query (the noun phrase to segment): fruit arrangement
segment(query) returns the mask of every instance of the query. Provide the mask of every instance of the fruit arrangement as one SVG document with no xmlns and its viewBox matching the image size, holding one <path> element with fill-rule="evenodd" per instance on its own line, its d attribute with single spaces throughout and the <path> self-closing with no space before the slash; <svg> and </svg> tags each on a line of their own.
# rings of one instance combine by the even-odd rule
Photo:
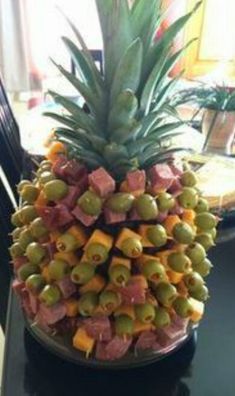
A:
<svg viewBox="0 0 235 396">
<path fill-rule="evenodd" d="M 130 9 L 126 0 L 96 0 L 103 35 L 105 64 L 104 75 L 99 72 L 78 29 L 68 21 L 82 49 L 67 38 L 62 38 L 78 71 L 77 77 L 54 62 L 60 71 L 85 99 L 85 106 L 81 107 L 73 101 L 54 92 L 49 91 L 56 103 L 64 107 L 64 114 L 45 113 L 65 126 L 54 128 L 53 139 L 46 158 L 39 164 L 33 181 L 22 180 L 18 187 L 21 205 L 12 216 L 12 222 L 16 228 L 12 234 L 13 244 L 10 249 L 15 275 L 13 287 L 20 297 L 26 316 L 46 332 L 69 337 L 74 348 L 99 360 L 113 360 L 122 358 L 127 352 L 153 351 L 158 352 L 171 348 L 186 336 L 191 325 L 200 321 L 209 294 L 204 279 L 209 273 L 212 265 L 206 256 L 215 239 L 217 218 L 209 212 L 208 204 L 197 188 L 197 177 L 186 165 L 172 160 L 173 149 L 163 143 L 170 137 L 183 133 L 177 129 L 181 124 L 174 108 L 169 105 L 168 97 L 179 76 L 169 81 L 167 76 L 187 46 L 176 52 L 172 51 L 172 41 L 197 9 L 201 2 L 190 12 L 180 18 L 156 38 L 163 17 L 159 0 L 150 0 L 147 9 L 145 0 L 136 0 Z"/>
<path fill-rule="evenodd" d="M 10 249 L 16 278 L 13 287 L 20 296 L 26 315 L 48 332 L 69 332 L 74 347 L 88 355 L 94 351 L 97 359 L 119 359 L 131 348 L 139 350 L 149 349 L 158 350 L 186 334 L 189 322 L 196 323 L 201 319 L 208 294 L 204 279 L 209 273 L 212 266 L 205 254 L 214 243 L 217 219 L 208 210 L 208 205 L 196 188 L 196 175 L 190 170 L 183 170 L 175 164 L 156 164 L 146 172 L 142 169 L 128 172 L 124 181 L 118 184 L 107 171 L 101 167 L 89 173 L 84 165 L 66 157 L 66 148 L 60 143 L 52 143 L 47 160 L 42 161 L 33 182 L 23 179 L 17 187 L 23 204 L 12 216 L 12 222 L 17 227 L 12 234 L 14 242 Z M 55 151 L 59 146 L 60 150 L 56 156 Z"/>
</svg>

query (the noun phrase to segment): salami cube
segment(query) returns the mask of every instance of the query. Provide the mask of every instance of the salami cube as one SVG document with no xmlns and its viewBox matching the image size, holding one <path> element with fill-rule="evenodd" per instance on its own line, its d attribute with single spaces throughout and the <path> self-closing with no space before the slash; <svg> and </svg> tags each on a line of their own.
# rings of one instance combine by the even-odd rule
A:
<svg viewBox="0 0 235 396">
<path fill-rule="evenodd" d="M 91 216 L 84 213 L 81 208 L 77 205 L 76 206 L 72 212 L 73 216 L 83 224 L 86 226 L 89 226 L 93 224 L 97 220 L 97 216 Z"/>
<path fill-rule="evenodd" d="M 144 170 L 135 170 L 137 171 L 129 172 L 128 171 L 126 178 L 129 191 L 135 191 L 142 190 L 144 193 L 145 189 L 146 179 L 146 174 Z"/>
<path fill-rule="evenodd" d="M 89 181 L 90 185 L 100 197 L 106 197 L 115 191 L 115 182 L 114 180 L 104 168 L 100 167 L 89 175 Z"/>
<path fill-rule="evenodd" d="M 105 208 L 104 212 L 105 220 L 106 224 L 111 224 L 120 222 L 125 221 L 126 217 L 126 214 L 124 213 L 116 213 L 107 208 Z"/>
<path fill-rule="evenodd" d="M 170 187 L 173 182 L 175 178 L 174 174 L 172 172 L 170 167 L 166 164 L 156 164 L 149 170 L 148 175 L 150 179 L 151 183 L 152 186 L 155 192 L 160 191 L 165 191 Z"/>
</svg>

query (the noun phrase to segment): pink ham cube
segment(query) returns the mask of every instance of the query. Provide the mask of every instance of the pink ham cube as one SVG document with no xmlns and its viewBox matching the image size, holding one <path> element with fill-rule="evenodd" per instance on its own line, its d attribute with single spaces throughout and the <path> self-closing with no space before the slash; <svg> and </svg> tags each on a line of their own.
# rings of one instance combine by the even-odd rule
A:
<svg viewBox="0 0 235 396">
<path fill-rule="evenodd" d="M 169 190 L 170 193 L 174 194 L 174 196 L 178 196 L 175 194 L 180 194 L 182 191 L 182 186 L 178 177 L 175 177 L 175 178 L 170 187 Z"/>
<path fill-rule="evenodd" d="M 70 276 L 67 276 L 57 282 L 57 284 L 62 294 L 65 299 L 70 297 L 70 296 L 76 292 L 76 287 L 72 281 L 71 280 Z"/>
<path fill-rule="evenodd" d="M 21 257 L 17 257 L 13 259 L 13 266 L 15 271 L 16 271 L 24 264 L 28 262 L 28 260 L 26 256 L 19 256 Z"/>
<path fill-rule="evenodd" d="M 129 216 L 129 220 L 134 221 L 140 221 L 141 219 L 141 218 L 138 214 L 135 208 L 134 208 L 130 211 Z"/>
<path fill-rule="evenodd" d="M 35 296 L 31 293 L 29 291 L 29 303 L 33 314 L 35 315 L 37 312 L 39 308 L 39 301 L 36 296 Z"/>
<path fill-rule="evenodd" d="M 136 349 L 144 350 L 148 349 L 152 349 L 156 342 L 157 338 L 156 334 L 154 332 L 150 331 L 145 331 L 141 333 L 135 345 Z"/>
<path fill-rule="evenodd" d="M 85 329 L 88 335 L 98 341 L 107 341 L 111 340 L 112 336 L 112 332 L 111 325 L 109 318 L 99 316 L 101 317 L 93 318 L 89 318 L 84 320 L 84 323 Z"/>
<path fill-rule="evenodd" d="M 58 207 L 42 206 L 36 208 L 39 217 L 41 217 L 46 226 L 50 231 L 55 230 L 58 226 L 59 209 Z"/>
<path fill-rule="evenodd" d="M 59 203 L 69 208 L 70 209 L 74 208 L 74 207 L 76 204 L 78 198 L 81 194 L 81 189 L 77 186 L 69 186 L 69 190 L 67 196 L 62 199 L 58 202 L 61 202 Z"/>
<path fill-rule="evenodd" d="M 145 190 L 146 178 L 146 174 L 144 170 L 135 170 L 137 171 L 129 172 L 128 171 L 126 178 L 129 191 L 136 191 L 140 190 L 144 192 Z"/>
<path fill-rule="evenodd" d="M 148 173 L 149 178 L 151 182 L 151 184 L 155 192 L 165 191 L 170 187 L 173 182 L 175 178 L 174 174 L 172 172 L 171 168 L 166 164 L 157 164 L 151 168 Z"/>
<path fill-rule="evenodd" d="M 93 224 L 97 220 L 97 216 L 91 216 L 84 213 L 81 208 L 77 205 L 76 206 L 72 212 L 73 216 L 78 220 L 83 223 L 87 227 Z"/>
<path fill-rule="evenodd" d="M 169 165 L 171 169 L 173 174 L 176 176 L 178 176 L 178 177 L 182 175 L 183 172 L 182 163 L 178 163 L 174 162 Z"/>
<path fill-rule="evenodd" d="M 63 171 L 65 178 L 68 182 L 69 183 L 73 184 L 77 184 L 82 177 L 87 174 L 87 170 L 86 170 L 85 166 L 79 163 L 74 159 L 71 160 L 69 160 L 63 167 Z"/>
<path fill-rule="evenodd" d="M 110 224 L 117 223 L 124 221 L 125 221 L 126 217 L 126 214 L 124 213 L 116 213 L 107 208 L 105 208 L 104 212 L 105 220 L 106 224 Z"/>
<path fill-rule="evenodd" d="M 24 289 L 25 291 L 25 282 L 21 281 L 17 279 L 14 279 L 12 283 L 12 287 L 17 296 L 22 296 L 23 292 Z"/>
<path fill-rule="evenodd" d="M 69 210 L 65 205 L 59 204 L 54 208 L 58 210 L 57 227 L 61 227 L 66 226 L 72 223 L 74 219 Z"/>
<path fill-rule="evenodd" d="M 47 325 L 51 325 L 54 324 L 60 320 L 63 319 L 66 314 L 66 308 L 64 304 L 60 302 L 50 307 L 44 306 L 46 305 L 41 304 L 39 309 L 39 313 L 42 319 Z"/>
<path fill-rule="evenodd" d="M 55 162 L 52 167 L 52 170 L 54 174 L 58 177 L 62 179 L 65 179 L 64 171 L 64 167 L 68 161 L 66 156 L 61 155 Z"/>
<path fill-rule="evenodd" d="M 110 194 L 114 192 L 115 188 L 115 182 L 114 180 L 104 168 L 100 167 L 89 175 L 89 181 L 90 185 L 100 197 L 106 197 Z"/>
</svg>

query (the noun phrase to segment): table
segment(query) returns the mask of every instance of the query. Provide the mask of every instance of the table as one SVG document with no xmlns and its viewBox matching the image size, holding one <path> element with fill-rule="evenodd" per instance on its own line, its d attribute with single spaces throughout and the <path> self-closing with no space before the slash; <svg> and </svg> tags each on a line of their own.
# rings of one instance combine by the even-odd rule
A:
<svg viewBox="0 0 235 396">
<path fill-rule="evenodd" d="M 195 340 L 191 339 L 185 347 L 170 360 L 163 362 L 161 366 L 152 365 L 146 368 L 115 372 L 105 371 L 96 371 L 75 366 L 60 360 L 49 354 L 39 346 L 25 330 L 21 312 L 18 307 L 16 299 L 12 294 L 9 306 L 8 321 L 2 389 L 2 396 L 97 396 L 102 395 L 123 396 L 127 395 L 164 396 L 235 396 L 235 317 L 234 313 L 235 291 L 235 237 L 226 242 L 220 243 L 211 251 L 210 256 L 214 264 L 212 273 L 207 280 L 211 293 L 211 298 L 208 303 L 205 317 L 199 328 L 197 345 L 194 357 L 190 366 L 188 365 L 194 353 L 195 347 Z"/>
</svg>

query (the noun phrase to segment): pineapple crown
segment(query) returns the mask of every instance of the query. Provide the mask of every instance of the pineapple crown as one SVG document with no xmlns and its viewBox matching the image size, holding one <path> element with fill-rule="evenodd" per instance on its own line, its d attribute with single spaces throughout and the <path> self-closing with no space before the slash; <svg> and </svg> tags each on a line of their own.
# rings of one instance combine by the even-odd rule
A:
<svg viewBox="0 0 235 396">
<path fill-rule="evenodd" d="M 103 166 L 118 180 L 123 178 L 128 171 L 138 168 L 145 169 L 166 158 L 172 150 L 163 148 L 161 143 L 164 139 L 182 133 L 176 129 L 183 123 L 179 120 L 175 108 L 170 105 L 168 99 L 182 72 L 172 79 L 168 79 L 168 74 L 194 39 L 178 50 L 173 52 L 172 44 L 174 39 L 201 4 L 201 0 L 197 3 L 193 10 L 177 20 L 163 32 L 160 38 L 155 39 L 156 34 L 166 15 L 161 10 L 161 0 L 150 0 L 146 8 L 146 0 L 136 0 L 130 9 L 127 0 L 96 0 L 97 8 L 102 32 L 104 48 L 104 77 L 99 71 L 77 27 L 65 16 L 76 37 L 79 47 L 66 36 L 62 39 L 70 54 L 78 71 L 78 78 L 53 60 L 53 62 L 58 69 L 83 97 L 87 106 L 87 110 L 65 97 L 53 91 L 49 91 L 55 102 L 65 108 L 67 114 L 63 115 L 48 112 L 44 113 L 60 122 L 64 127 L 55 127 L 55 135 L 56 139 L 66 144 L 70 156 L 75 157 L 85 163 L 90 170 Z"/>
</svg>

